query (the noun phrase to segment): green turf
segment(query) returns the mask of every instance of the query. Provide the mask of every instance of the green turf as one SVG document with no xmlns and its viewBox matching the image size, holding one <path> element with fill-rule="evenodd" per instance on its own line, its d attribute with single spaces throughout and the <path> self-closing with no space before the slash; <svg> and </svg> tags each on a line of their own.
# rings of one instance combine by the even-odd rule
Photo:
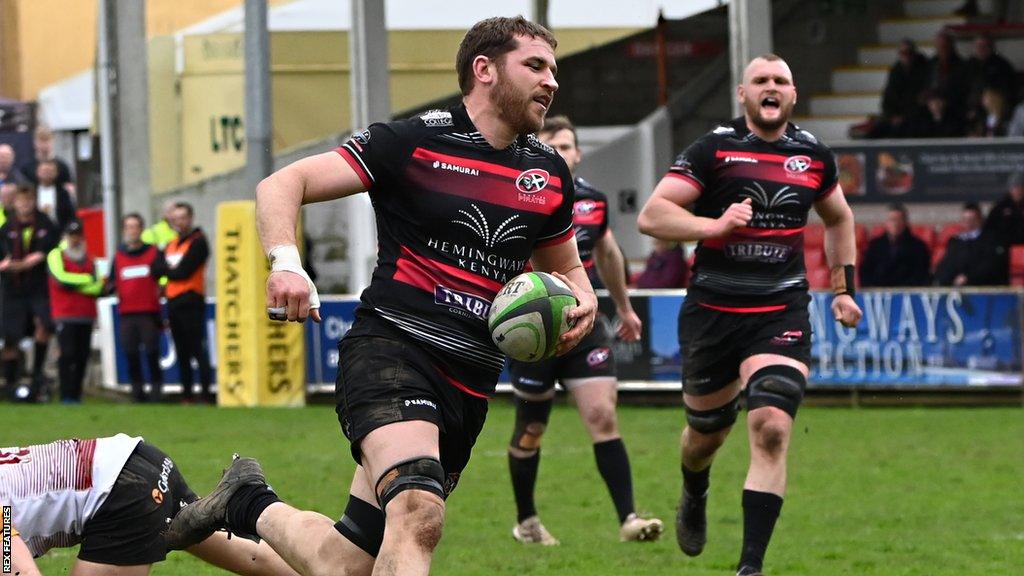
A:
<svg viewBox="0 0 1024 576">
<path fill-rule="evenodd" d="M 801 412 L 790 456 L 790 491 L 765 565 L 771 575 L 1006 575 L 1024 573 L 1024 412 L 1020 409 L 806 409 Z M 679 409 L 624 407 L 619 419 L 631 455 L 638 508 L 664 519 L 670 528 L 666 540 L 653 544 L 619 544 L 613 508 L 594 465 L 591 447 L 574 409 L 557 407 L 545 439 L 537 505 L 547 526 L 564 544 L 550 549 L 524 548 L 509 537 L 514 515 L 504 449 L 511 431 L 512 413 L 507 400 L 496 400 L 472 461 L 449 505 L 448 525 L 434 564 L 434 573 L 448 575 L 578 574 L 583 575 L 728 575 L 735 566 L 741 535 L 740 492 L 747 461 L 746 434 L 736 433 L 724 448 L 712 473 L 709 544 L 698 559 L 686 558 L 677 550 L 671 525 L 679 489 L 677 438 L 682 417 Z M 172 455 L 198 494 L 211 489 L 233 450 L 261 459 L 276 490 L 291 503 L 336 517 L 342 509 L 353 464 L 330 407 L 293 410 L 219 410 L 207 407 L 92 405 L 72 408 L 0 406 L 1 445 L 48 441 L 59 437 L 108 435 L 119 431 L 140 434 Z M 158 575 L 216 574 L 215 570 L 178 552 L 152 572 Z M 74 550 L 54 550 L 40 562 L 44 574 L 65 574 L 74 559 Z"/>
</svg>

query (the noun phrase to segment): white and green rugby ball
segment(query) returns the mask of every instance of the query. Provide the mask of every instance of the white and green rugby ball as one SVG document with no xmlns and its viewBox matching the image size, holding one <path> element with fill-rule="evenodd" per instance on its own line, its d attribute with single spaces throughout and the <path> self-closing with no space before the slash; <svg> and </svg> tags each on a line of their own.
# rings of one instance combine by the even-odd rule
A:
<svg viewBox="0 0 1024 576">
<path fill-rule="evenodd" d="M 573 326 L 567 314 L 578 303 L 572 291 L 564 282 L 549 274 L 541 272 L 527 272 L 514 277 L 499 291 L 492 304 L 488 320 L 488 326 L 495 344 L 512 359 L 525 362 L 535 362 L 552 357 L 555 353 L 559 338 Z"/>
</svg>

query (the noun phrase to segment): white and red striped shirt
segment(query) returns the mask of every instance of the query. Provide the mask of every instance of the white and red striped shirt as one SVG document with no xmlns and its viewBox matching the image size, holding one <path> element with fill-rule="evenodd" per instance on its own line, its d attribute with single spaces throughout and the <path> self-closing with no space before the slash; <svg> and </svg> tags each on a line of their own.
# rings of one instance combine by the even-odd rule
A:
<svg viewBox="0 0 1024 576">
<path fill-rule="evenodd" d="M 39 557 L 51 548 L 72 546 L 80 542 L 84 525 L 104 503 L 124 465 L 142 438 L 119 434 L 112 437 L 86 440 L 76 439 L 59 440 L 48 444 L 23 447 L 0 448 L 0 503 L 13 507 L 13 522 L 33 555 Z"/>
</svg>

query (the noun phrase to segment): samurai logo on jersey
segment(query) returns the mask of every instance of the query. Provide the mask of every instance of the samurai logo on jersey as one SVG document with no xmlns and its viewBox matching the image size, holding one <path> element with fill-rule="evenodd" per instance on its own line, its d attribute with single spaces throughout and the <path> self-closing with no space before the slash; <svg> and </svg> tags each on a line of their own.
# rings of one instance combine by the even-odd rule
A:
<svg viewBox="0 0 1024 576">
<path fill-rule="evenodd" d="M 491 302 L 486 299 L 469 293 L 456 290 L 440 285 L 436 285 L 434 295 L 436 305 L 448 306 L 453 313 L 463 313 L 467 312 L 478 319 L 486 320 L 490 310 Z"/>
<path fill-rule="evenodd" d="M 745 242 L 743 243 L 733 243 L 725 245 L 725 252 L 728 257 L 737 261 L 775 263 L 779 263 L 787 261 L 790 257 L 793 250 L 791 246 L 782 245 L 773 243 L 751 242 Z"/>
<path fill-rule="evenodd" d="M 432 165 L 434 169 L 441 169 L 474 176 L 479 176 L 479 170 L 477 169 L 447 163 L 435 160 Z"/>
</svg>

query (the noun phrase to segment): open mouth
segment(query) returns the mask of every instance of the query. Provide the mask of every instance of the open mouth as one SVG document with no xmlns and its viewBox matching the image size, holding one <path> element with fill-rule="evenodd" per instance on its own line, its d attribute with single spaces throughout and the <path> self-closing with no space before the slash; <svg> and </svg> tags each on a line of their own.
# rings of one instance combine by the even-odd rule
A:
<svg viewBox="0 0 1024 576">
<path fill-rule="evenodd" d="M 544 109 L 547 110 L 551 104 L 552 100 L 551 96 L 547 95 L 540 95 L 533 97 L 533 101 L 541 104 Z"/>
<path fill-rule="evenodd" d="M 778 98 L 769 96 L 762 99 L 761 104 L 762 108 L 777 110 L 781 108 L 781 103 Z"/>
</svg>

